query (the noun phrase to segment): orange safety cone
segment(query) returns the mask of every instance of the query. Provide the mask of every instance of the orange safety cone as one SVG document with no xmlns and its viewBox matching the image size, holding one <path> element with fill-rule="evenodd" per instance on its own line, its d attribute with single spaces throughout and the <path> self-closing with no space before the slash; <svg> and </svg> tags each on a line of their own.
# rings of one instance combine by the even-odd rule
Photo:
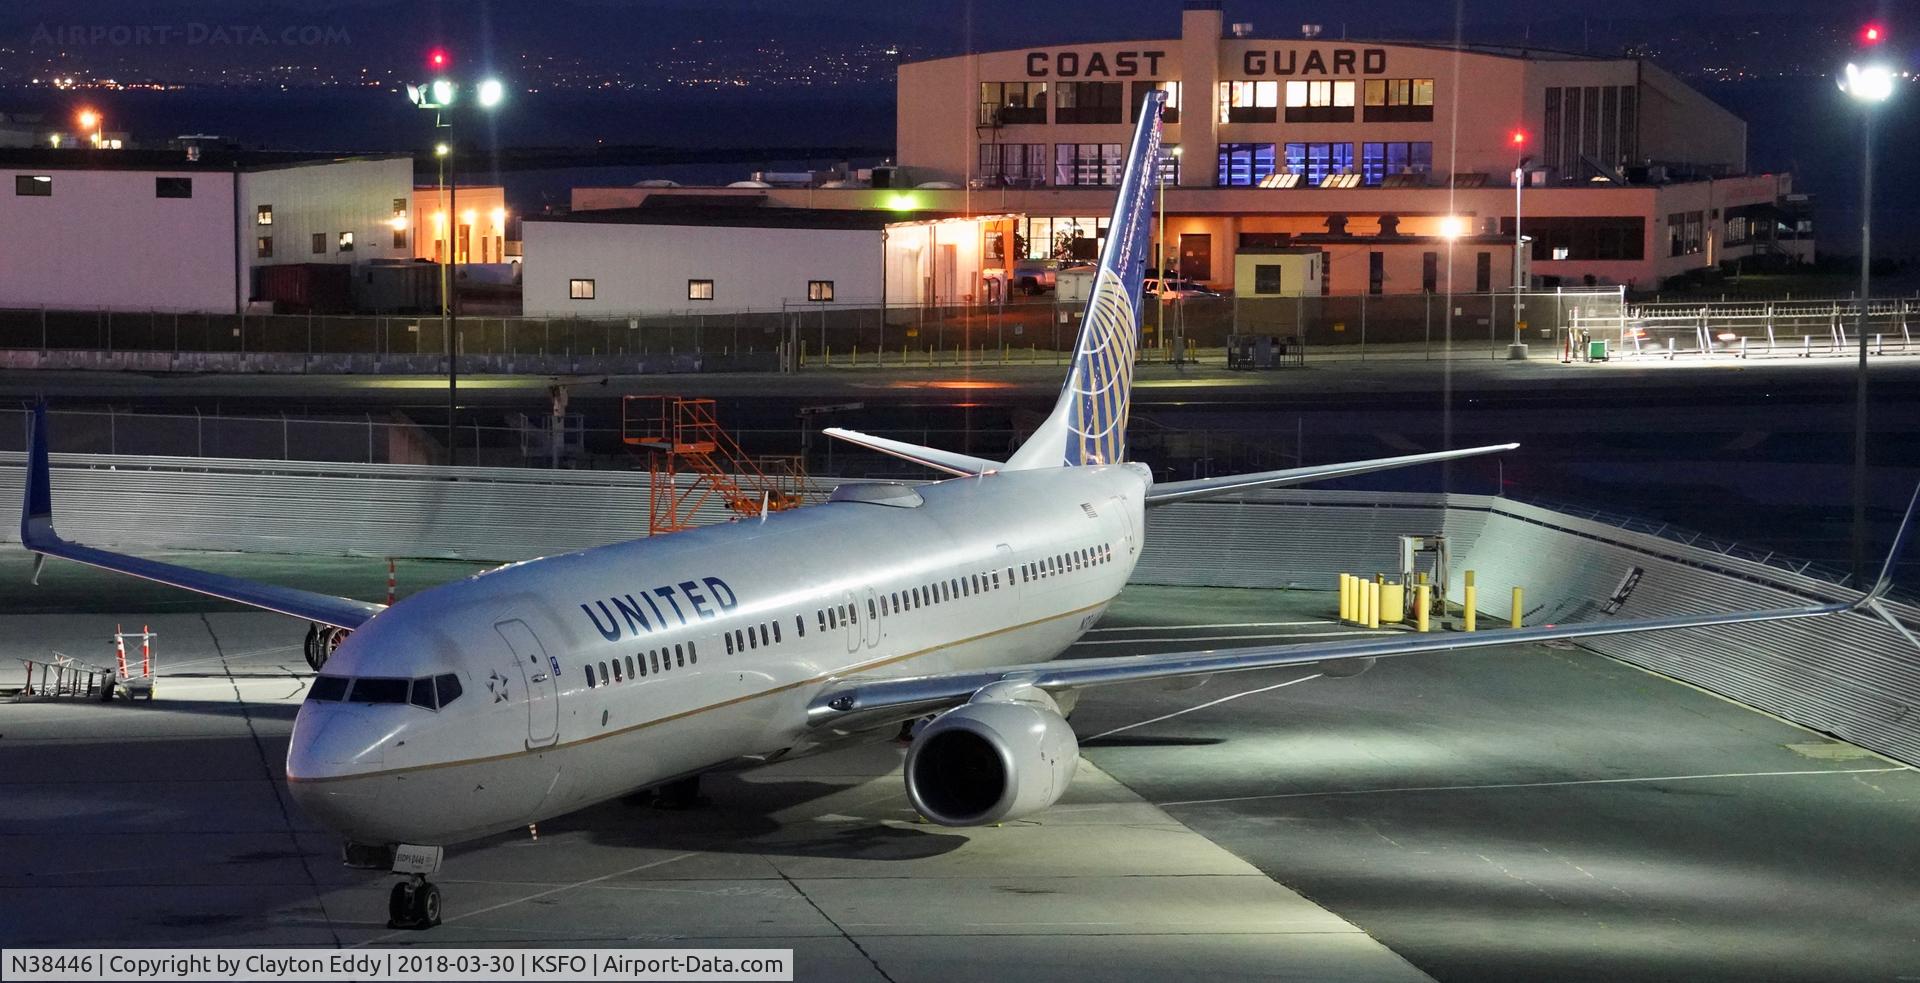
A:
<svg viewBox="0 0 1920 983">
<path fill-rule="evenodd" d="M 151 659 L 151 647 L 150 643 L 151 635 L 149 626 L 143 624 L 142 641 L 142 654 L 143 678 L 152 676 Z"/>
</svg>

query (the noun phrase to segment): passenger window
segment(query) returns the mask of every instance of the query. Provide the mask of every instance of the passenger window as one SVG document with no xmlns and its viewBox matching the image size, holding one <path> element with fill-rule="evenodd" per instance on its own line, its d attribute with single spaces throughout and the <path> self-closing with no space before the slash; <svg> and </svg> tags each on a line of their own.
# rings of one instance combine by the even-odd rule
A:
<svg viewBox="0 0 1920 983">
<path fill-rule="evenodd" d="M 308 694 L 308 700 L 315 701 L 335 702 L 342 701 L 347 693 L 350 681 L 348 677 L 320 675 L 315 677 Z"/>
<path fill-rule="evenodd" d="M 802 616 L 795 615 L 797 637 L 804 637 L 805 632 L 804 625 L 804 620 Z"/>
<path fill-rule="evenodd" d="M 610 682 L 613 677 L 605 661 L 601 661 L 599 665 L 602 680 Z"/>
<path fill-rule="evenodd" d="M 828 609 L 826 627 L 830 629 L 837 629 L 839 625 L 838 614 L 837 609 Z"/>
<path fill-rule="evenodd" d="M 657 673 L 661 671 L 661 667 L 658 654 L 658 650 L 650 650 L 649 655 L 649 661 L 653 672 Z"/>
<path fill-rule="evenodd" d="M 769 628 L 767 624 L 762 623 L 759 628 L 761 645 L 771 645 L 770 641 Z"/>
<path fill-rule="evenodd" d="M 772 624 L 772 636 L 775 643 L 781 642 L 781 631 L 779 623 L 777 621 Z"/>
<path fill-rule="evenodd" d="M 819 628 L 825 631 L 828 627 L 824 610 L 817 609 L 816 614 Z"/>
<path fill-rule="evenodd" d="M 636 677 L 635 669 L 634 658 L 631 654 L 625 657 L 627 675 L 631 678 Z"/>
<path fill-rule="evenodd" d="M 845 606 L 847 620 L 851 624 L 858 624 L 858 607 L 852 603 Z"/>
<path fill-rule="evenodd" d="M 620 659 L 616 656 L 613 661 L 613 677 L 616 683 L 624 680 Z"/>
<path fill-rule="evenodd" d="M 727 654 L 733 654 L 735 650 L 734 638 L 732 632 L 728 632 L 723 635 Z"/>
<path fill-rule="evenodd" d="M 687 646 L 689 661 L 697 664 L 697 652 L 696 643 L 690 641 Z"/>
<path fill-rule="evenodd" d="M 749 648 L 757 650 L 758 645 L 754 629 L 750 628 L 746 630 L 745 638 Z"/>
<path fill-rule="evenodd" d="M 431 710 L 437 710 L 434 691 L 434 683 L 432 677 L 423 677 L 412 680 L 410 703 L 415 706 Z"/>
<path fill-rule="evenodd" d="M 636 669 L 635 675 L 641 677 L 648 675 L 648 665 L 645 653 L 640 653 L 633 657 L 637 665 L 629 671 L 632 672 Z"/>
<path fill-rule="evenodd" d="M 684 650 L 682 645 L 677 644 L 673 647 L 676 655 L 676 664 L 680 667 L 684 667 L 686 663 Z"/>
<path fill-rule="evenodd" d="M 586 682 L 590 689 L 597 686 L 595 673 L 592 664 L 587 664 L 584 668 Z"/>
<path fill-rule="evenodd" d="M 867 604 L 870 620 L 879 617 L 875 608 L 875 603 L 872 599 L 868 599 Z"/>
</svg>

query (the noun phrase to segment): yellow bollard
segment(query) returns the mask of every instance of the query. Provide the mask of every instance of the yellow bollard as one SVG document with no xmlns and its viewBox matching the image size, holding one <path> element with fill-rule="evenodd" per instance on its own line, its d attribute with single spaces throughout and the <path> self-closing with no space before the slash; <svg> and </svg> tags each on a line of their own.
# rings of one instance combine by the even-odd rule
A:
<svg viewBox="0 0 1920 983">
<path fill-rule="evenodd" d="M 1463 630 L 1467 632 L 1475 632 L 1476 616 L 1476 587 L 1469 581 L 1463 589 Z"/>
<path fill-rule="evenodd" d="M 1423 582 L 1416 586 L 1415 593 L 1416 616 L 1415 620 L 1417 632 L 1426 633 L 1429 629 L 1430 586 Z"/>
<path fill-rule="evenodd" d="M 1340 573 L 1338 586 L 1339 594 L 1339 618 L 1341 622 L 1351 621 L 1351 575 L 1344 573 Z"/>
<path fill-rule="evenodd" d="M 1380 625 L 1380 583 L 1369 580 L 1366 584 L 1366 628 L 1377 629 Z"/>
<path fill-rule="evenodd" d="M 1510 628 L 1523 628 L 1524 611 L 1523 600 L 1523 589 L 1516 585 L 1512 590 L 1512 604 L 1510 622 Z"/>
<path fill-rule="evenodd" d="M 1405 585 L 1397 582 L 1387 582 L 1379 586 L 1381 600 L 1379 618 L 1381 623 L 1390 625 L 1404 623 L 1406 616 L 1406 596 Z"/>
</svg>

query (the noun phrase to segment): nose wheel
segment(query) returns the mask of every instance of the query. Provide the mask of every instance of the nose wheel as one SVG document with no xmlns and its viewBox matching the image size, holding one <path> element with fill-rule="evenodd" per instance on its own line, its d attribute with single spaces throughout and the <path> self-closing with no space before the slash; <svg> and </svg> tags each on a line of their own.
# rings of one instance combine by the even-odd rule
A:
<svg viewBox="0 0 1920 983">
<path fill-rule="evenodd" d="M 423 930 L 441 924 L 441 896 L 438 886 L 427 881 L 423 875 L 414 874 L 395 884 L 390 894 L 388 927 L 392 929 Z"/>
</svg>

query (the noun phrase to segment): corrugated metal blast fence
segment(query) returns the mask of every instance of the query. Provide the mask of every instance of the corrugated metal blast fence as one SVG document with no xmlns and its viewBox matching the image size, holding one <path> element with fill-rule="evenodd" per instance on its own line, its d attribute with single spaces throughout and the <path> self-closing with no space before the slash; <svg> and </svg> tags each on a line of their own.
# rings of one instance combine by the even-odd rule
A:
<svg viewBox="0 0 1920 983">
<path fill-rule="evenodd" d="M 1448 536 L 1453 558 L 1449 596 L 1458 600 L 1461 571 L 1474 570 L 1489 613 L 1500 614 L 1513 585 L 1526 587 L 1529 624 L 1649 617 L 1850 598 L 1853 593 L 1800 564 L 1672 539 L 1497 497 L 1279 490 L 1154 510 L 1137 583 L 1332 590 L 1338 572 L 1394 572 L 1400 534 Z M 57 505 L 62 532 L 82 542 L 134 548 L 445 557 L 506 561 L 602 544 L 646 534 L 646 474 L 319 464 L 92 455 L 56 455 Z M 1912 764 L 1920 762 L 1920 654 L 1881 621 L 1844 615 L 1819 621 L 1599 638 L 1586 643 L 1593 650 L 1688 682 Z M 0 454 L 0 502 L 19 501 L 22 454 Z M 1920 622 L 1920 607 L 1890 604 L 1902 619 Z M 18 534 L 10 520 L 0 525 L 9 541 Z M 717 507 L 704 520 L 725 518 Z"/>
</svg>

